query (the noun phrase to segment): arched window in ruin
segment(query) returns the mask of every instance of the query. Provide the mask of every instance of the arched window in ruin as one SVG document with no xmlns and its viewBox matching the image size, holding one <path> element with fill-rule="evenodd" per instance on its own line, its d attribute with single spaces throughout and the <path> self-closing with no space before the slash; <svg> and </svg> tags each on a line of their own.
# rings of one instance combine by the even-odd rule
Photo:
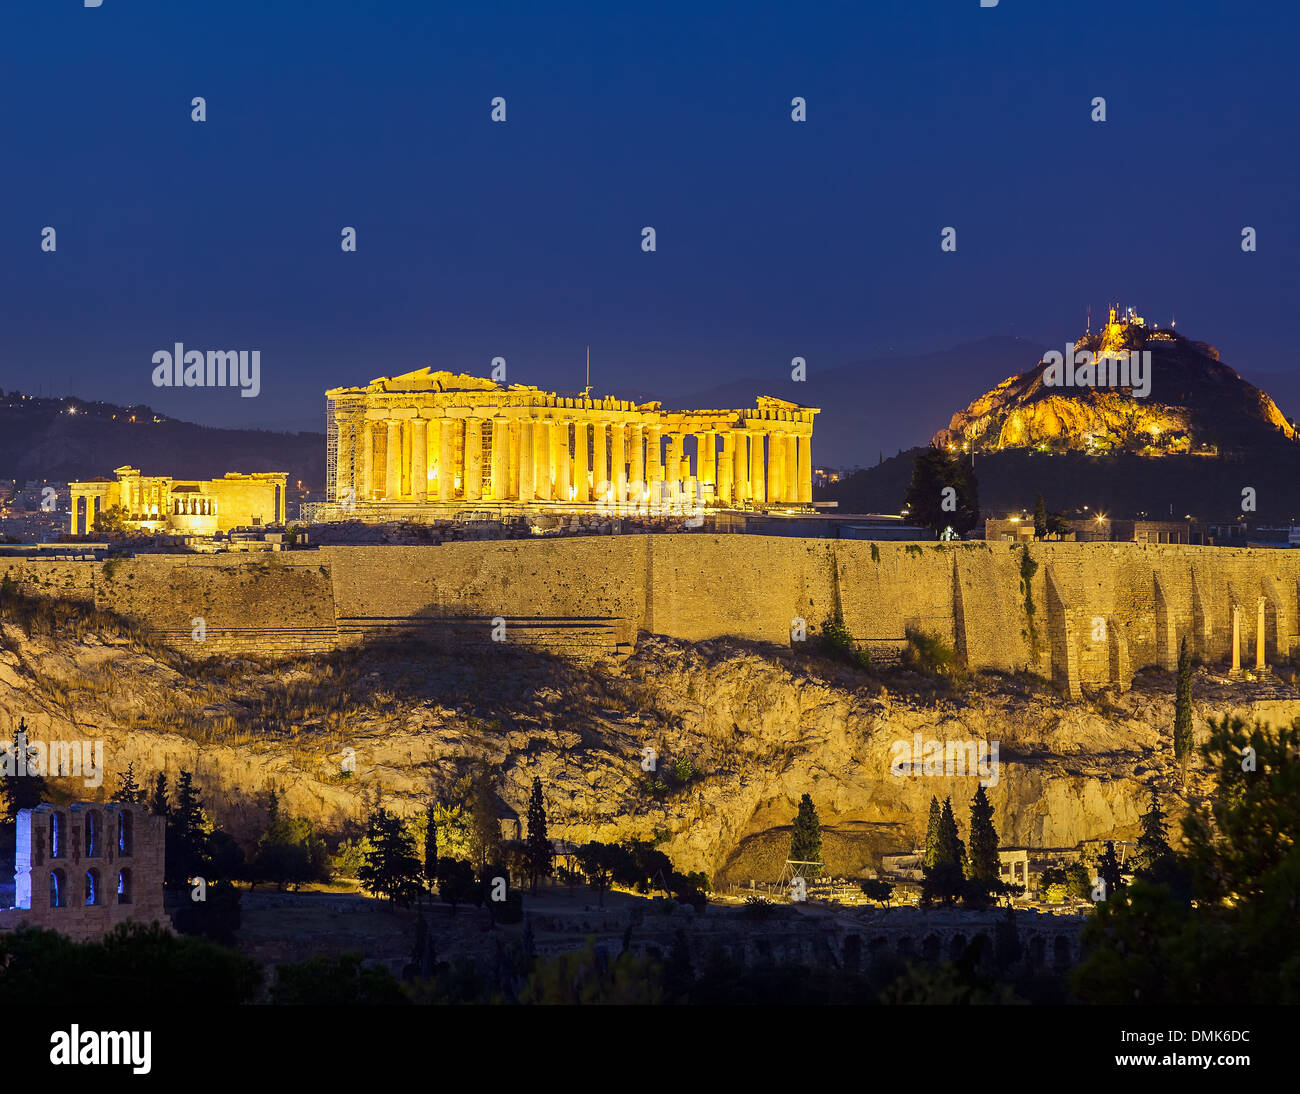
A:
<svg viewBox="0 0 1300 1094">
<path fill-rule="evenodd" d="M 50 872 L 50 907 L 62 907 L 66 905 L 66 885 L 64 872 L 60 868 Z"/>
<path fill-rule="evenodd" d="M 941 949 L 941 941 L 938 935 L 932 933 L 924 938 L 922 945 L 922 958 L 927 962 L 935 962 L 939 960 Z"/>
<path fill-rule="evenodd" d="M 64 827 L 64 816 L 57 811 L 50 814 L 50 857 L 59 858 L 63 856 Z"/>
<path fill-rule="evenodd" d="M 118 876 L 117 899 L 119 904 L 128 904 L 132 903 L 132 882 L 131 871 L 128 867 L 120 870 Z"/>
<path fill-rule="evenodd" d="M 119 853 L 124 856 L 132 856 L 133 834 L 133 813 L 129 810 L 121 810 L 118 814 L 118 827 L 117 836 Z"/>
<path fill-rule="evenodd" d="M 100 892 L 100 879 L 99 870 L 91 869 L 85 872 L 85 893 L 84 904 L 89 905 L 95 905 L 101 903 Z"/>
<path fill-rule="evenodd" d="M 963 934 L 957 933 L 952 936 L 949 946 L 949 959 L 953 961 L 959 961 L 966 951 L 967 941 Z"/>
<path fill-rule="evenodd" d="M 101 853 L 100 843 L 101 845 L 102 821 L 100 815 L 95 809 L 85 813 L 84 825 L 85 843 L 85 853 L 87 857 L 98 857 Z"/>
<path fill-rule="evenodd" d="M 1054 965 L 1059 969 L 1069 965 L 1071 956 L 1069 938 L 1063 935 L 1059 935 L 1054 939 L 1053 948 Z"/>
</svg>

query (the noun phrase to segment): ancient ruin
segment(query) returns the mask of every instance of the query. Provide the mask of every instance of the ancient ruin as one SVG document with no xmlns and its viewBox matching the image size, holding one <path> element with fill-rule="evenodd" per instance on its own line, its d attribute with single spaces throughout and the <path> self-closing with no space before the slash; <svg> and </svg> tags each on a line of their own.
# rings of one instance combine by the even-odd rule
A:
<svg viewBox="0 0 1300 1094">
<path fill-rule="evenodd" d="M 180 480 L 165 476 L 146 476 L 130 465 L 115 468 L 116 481 L 105 478 L 70 483 L 71 501 L 71 534 L 93 532 L 96 518 L 112 508 L 121 509 L 123 525 L 142 532 L 206 535 L 235 528 L 282 523 L 285 518 L 287 473 L 263 472 L 248 474 L 229 472 L 220 480 Z"/>
<path fill-rule="evenodd" d="M 314 518 L 377 520 L 444 517 L 468 505 L 487 502 L 496 507 L 573 510 L 634 505 L 653 495 L 691 498 L 707 506 L 808 507 L 812 499 L 811 437 L 816 410 L 776 398 L 760 397 L 752 409 L 664 411 L 658 401 L 639 404 L 610 397 L 565 396 L 524 385 L 503 386 L 494 380 L 426 368 L 392 378 L 377 378 L 366 386 L 327 391 L 327 498 Z"/>
</svg>

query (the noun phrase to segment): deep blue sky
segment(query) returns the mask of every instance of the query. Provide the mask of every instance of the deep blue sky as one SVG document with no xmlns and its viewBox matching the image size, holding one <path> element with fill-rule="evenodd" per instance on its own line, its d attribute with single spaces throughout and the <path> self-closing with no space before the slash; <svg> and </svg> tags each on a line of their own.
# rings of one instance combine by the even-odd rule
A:
<svg viewBox="0 0 1300 1094">
<path fill-rule="evenodd" d="M 578 390 L 589 341 L 596 391 L 638 390 L 669 398 L 741 377 L 785 376 L 796 353 L 815 371 L 897 350 L 922 351 L 1002 332 L 1060 345 L 1113 296 L 1213 344 L 1245 375 L 1295 368 L 1298 15 L 1293 5 L 1109 2 L 879 0 L 849 4 L 600 4 L 111 0 L 87 10 L 76 0 L 6 0 L 0 14 L 0 387 L 149 404 L 180 417 L 212 424 L 321 428 L 324 389 L 429 365 L 484 373 L 492 356 L 507 357 L 511 381 Z M 261 349 L 263 395 L 152 387 L 150 355 L 180 340 L 193 349 Z M 1240 252 L 1242 226 L 1259 230 L 1259 253 Z M 358 253 L 339 251 L 342 226 L 358 228 Z M 939 231 L 957 227 L 958 253 L 940 253 Z M 641 226 L 657 228 L 658 253 L 641 253 Z M 1106 96 L 1109 121 L 1089 121 L 1092 96 Z M 58 253 L 40 252 L 40 229 L 58 229 Z M 790 121 L 792 96 L 808 99 L 808 123 Z M 489 121 L 494 95 L 508 99 L 508 122 Z M 207 97 L 207 123 L 190 121 L 192 96 Z"/>
</svg>

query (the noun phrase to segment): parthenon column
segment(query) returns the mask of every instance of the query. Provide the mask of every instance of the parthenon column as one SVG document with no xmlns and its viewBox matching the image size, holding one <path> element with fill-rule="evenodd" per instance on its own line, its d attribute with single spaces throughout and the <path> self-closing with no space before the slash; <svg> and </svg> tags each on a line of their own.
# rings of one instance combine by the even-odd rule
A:
<svg viewBox="0 0 1300 1094">
<path fill-rule="evenodd" d="M 612 477 L 608 467 L 607 434 L 607 422 L 598 419 L 593 422 L 593 453 L 592 483 L 595 500 L 609 502 L 612 498 L 609 493 L 601 495 L 601 483 L 610 483 Z M 607 491 L 611 488 L 606 486 Z"/>
<path fill-rule="evenodd" d="M 549 419 L 534 419 L 533 426 L 534 487 L 537 500 L 551 500 L 553 483 L 551 459 L 551 438 L 553 430 L 552 423 Z"/>
<path fill-rule="evenodd" d="M 439 461 L 437 478 L 438 478 L 439 502 L 449 502 L 455 498 L 455 471 L 453 465 L 453 452 L 454 448 L 453 433 L 454 419 L 442 418 L 439 422 Z"/>
<path fill-rule="evenodd" d="M 671 433 L 668 438 L 667 461 L 664 474 L 664 478 L 669 487 L 669 497 L 677 497 L 682 491 L 682 481 L 681 466 L 684 448 L 684 436 L 679 433 Z"/>
<path fill-rule="evenodd" d="M 664 469 L 662 463 L 661 428 L 658 423 L 647 426 L 646 433 L 646 481 L 655 485 L 654 490 L 659 490 L 658 484 L 662 482 L 664 477 Z"/>
<path fill-rule="evenodd" d="M 795 433 L 787 433 L 783 439 L 785 480 L 783 500 L 792 504 L 799 502 L 798 452 L 797 451 L 798 439 Z"/>
<path fill-rule="evenodd" d="M 729 431 L 722 433 L 722 448 L 716 464 L 717 473 L 715 495 L 722 504 L 730 504 L 732 500 L 733 478 L 735 458 L 734 452 L 735 446 L 734 434 Z"/>
<path fill-rule="evenodd" d="M 576 420 L 574 424 L 574 456 L 573 477 L 576 488 L 574 501 L 584 504 L 590 500 L 591 483 L 589 473 L 589 421 L 584 417 Z"/>
<path fill-rule="evenodd" d="M 524 503 L 531 502 L 535 496 L 535 462 L 533 450 L 534 440 L 533 420 L 528 418 L 521 418 L 518 423 L 518 500 Z"/>
<path fill-rule="evenodd" d="M 422 503 L 427 501 L 428 476 L 427 459 L 428 446 L 427 433 L 428 421 L 422 417 L 412 420 L 411 461 L 411 475 L 412 497 L 415 502 Z"/>
<path fill-rule="evenodd" d="M 355 432 L 358 424 L 351 418 L 336 418 L 336 462 L 334 495 L 336 502 L 341 502 L 347 495 L 347 491 L 353 487 L 353 455 L 355 448 Z"/>
<path fill-rule="evenodd" d="M 493 499 L 499 502 L 505 500 L 509 495 L 510 465 L 510 432 L 508 419 L 503 416 L 498 416 L 492 419 L 492 477 L 491 486 Z"/>
<path fill-rule="evenodd" d="M 570 501 L 570 458 L 569 441 L 570 423 L 567 418 L 560 418 L 555 421 L 552 427 L 552 464 L 554 471 L 554 496 L 556 500 L 566 503 Z"/>
<path fill-rule="evenodd" d="M 626 436 L 627 431 L 624 422 L 616 421 L 611 424 L 610 431 L 611 448 L 609 477 L 612 491 L 611 500 L 616 506 L 621 506 L 627 499 L 628 470 L 627 465 Z"/>
<path fill-rule="evenodd" d="M 469 501 L 479 501 L 482 497 L 482 419 L 472 416 L 465 419 L 464 462 L 465 473 L 464 478 L 464 498 Z"/>
<path fill-rule="evenodd" d="M 767 466 L 767 500 L 772 503 L 784 501 L 785 474 L 784 463 L 784 436 L 771 429 L 767 434 L 768 453 Z"/>
<path fill-rule="evenodd" d="M 733 454 L 734 462 L 734 497 L 737 502 L 743 502 L 751 499 L 751 490 L 749 474 L 750 463 L 749 444 L 750 436 L 746 430 L 733 430 L 731 434 L 735 442 Z"/>
<path fill-rule="evenodd" d="M 400 455 L 401 444 L 400 423 L 397 419 L 389 418 L 386 423 L 385 480 L 384 496 L 387 501 L 397 501 L 400 493 L 400 472 L 401 468 Z"/>
<path fill-rule="evenodd" d="M 756 503 L 762 504 L 766 502 L 765 459 L 765 431 L 755 431 L 751 433 L 749 481 L 751 496 Z"/>
<path fill-rule="evenodd" d="M 706 431 L 696 434 L 697 446 L 696 473 L 697 481 L 705 486 L 714 485 L 716 494 L 717 475 L 716 470 L 716 433 L 712 431 Z"/>
<path fill-rule="evenodd" d="M 631 439 L 631 454 L 628 492 L 629 500 L 638 503 L 642 502 L 645 497 L 646 471 L 644 448 L 644 427 L 640 424 L 633 424 L 630 429 Z"/>
<path fill-rule="evenodd" d="M 811 438 L 810 434 L 799 434 L 797 439 L 798 449 L 797 459 L 798 463 L 798 501 L 802 504 L 810 504 L 812 500 L 812 470 L 810 444 Z"/>
<path fill-rule="evenodd" d="M 522 461 L 521 456 L 521 446 L 522 420 L 518 418 L 511 418 L 507 421 L 509 453 L 509 479 L 504 497 L 515 499 L 520 498 Z"/>
</svg>

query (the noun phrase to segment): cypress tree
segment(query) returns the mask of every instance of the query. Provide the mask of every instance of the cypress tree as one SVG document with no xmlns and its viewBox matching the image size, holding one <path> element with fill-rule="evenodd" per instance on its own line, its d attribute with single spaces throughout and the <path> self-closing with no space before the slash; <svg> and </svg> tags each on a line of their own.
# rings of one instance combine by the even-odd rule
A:
<svg viewBox="0 0 1300 1094">
<path fill-rule="evenodd" d="M 553 863 L 553 847 L 547 836 L 547 820 L 544 805 L 541 780 L 535 776 L 533 782 L 528 812 L 527 825 L 526 857 L 528 865 L 531 891 L 536 894 L 538 878 L 551 875 Z"/>
<path fill-rule="evenodd" d="M 960 840 L 949 796 L 945 799 L 940 817 L 936 861 L 935 866 L 950 865 L 961 868 L 966 857 L 964 844 Z"/>
<path fill-rule="evenodd" d="M 1034 523 L 1035 537 L 1041 539 L 1045 537 L 1047 533 L 1047 517 L 1043 495 L 1039 493 L 1036 499 L 1034 514 Z"/>
<path fill-rule="evenodd" d="M 1106 899 L 1112 899 L 1122 886 L 1123 882 L 1120 864 L 1116 855 L 1113 841 L 1106 841 L 1105 850 L 1098 860 L 1098 874 L 1105 886 L 1105 895 Z"/>
<path fill-rule="evenodd" d="M 999 880 L 998 838 L 993 822 L 993 809 L 986 796 L 985 789 L 981 784 L 973 798 L 971 806 L 969 875 L 972 879 L 995 882 Z"/>
<path fill-rule="evenodd" d="M 932 796 L 929 811 L 929 815 L 922 866 L 926 869 L 932 869 L 937 863 L 941 809 L 936 797 Z"/>
<path fill-rule="evenodd" d="M 1191 659 L 1187 649 L 1186 636 L 1182 640 L 1178 661 L 1173 739 L 1175 756 L 1181 763 L 1190 755 L 1193 741 L 1191 695 L 1192 669 Z"/>
<path fill-rule="evenodd" d="M 431 893 L 436 885 L 438 856 L 437 851 L 437 831 L 434 810 L 431 803 L 425 812 L 425 819 L 426 823 L 423 848 L 423 877 L 427 891 Z"/>
<path fill-rule="evenodd" d="M 819 819 L 810 795 L 806 793 L 801 797 L 796 817 L 793 822 L 792 841 L 789 857 L 792 861 L 805 862 L 821 862 L 822 844 Z"/>
</svg>

